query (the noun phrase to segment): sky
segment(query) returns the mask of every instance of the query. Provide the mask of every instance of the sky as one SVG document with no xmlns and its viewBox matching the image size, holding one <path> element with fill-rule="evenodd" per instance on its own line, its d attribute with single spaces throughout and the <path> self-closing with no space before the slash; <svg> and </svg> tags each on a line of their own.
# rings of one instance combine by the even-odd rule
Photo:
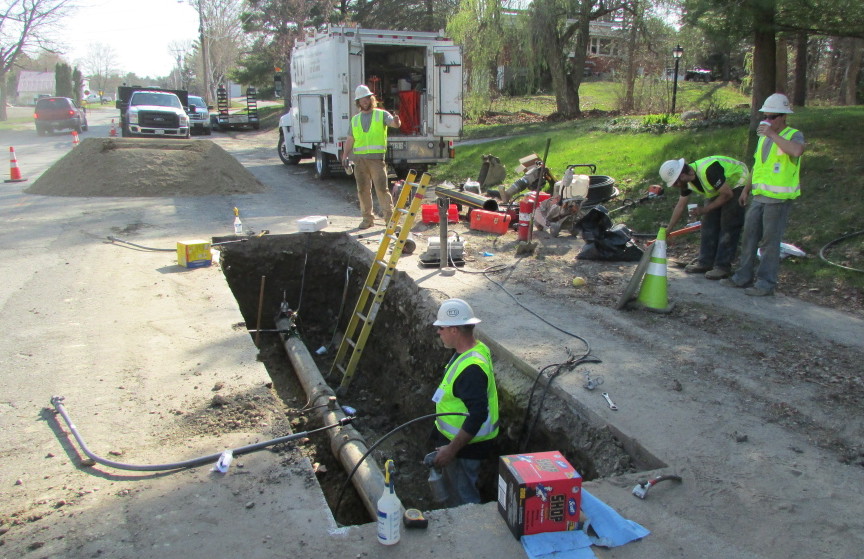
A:
<svg viewBox="0 0 864 559">
<path fill-rule="evenodd" d="M 141 77 L 156 77 L 168 75 L 177 64 L 169 49 L 172 42 L 194 41 L 198 34 L 198 13 L 186 0 L 79 0 L 77 9 L 64 22 L 65 34 L 58 37 L 58 41 L 66 46 L 64 59 L 74 66 L 87 54 L 89 45 L 99 43 L 110 46 L 114 52 L 117 69 L 122 73 L 133 72 Z"/>
</svg>

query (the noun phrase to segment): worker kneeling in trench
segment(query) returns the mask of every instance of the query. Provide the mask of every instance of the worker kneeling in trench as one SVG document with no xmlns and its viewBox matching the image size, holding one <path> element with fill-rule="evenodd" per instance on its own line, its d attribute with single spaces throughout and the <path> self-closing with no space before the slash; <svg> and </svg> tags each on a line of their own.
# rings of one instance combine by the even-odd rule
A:
<svg viewBox="0 0 864 559">
<path fill-rule="evenodd" d="M 434 325 L 444 346 L 457 351 L 447 365 L 442 381 L 432 397 L 438 414 L 463 413 L 468 415 L 445 415 L 437 417 L 431 439 L 437 450 L 433 462 L 434 467 L 441 469 L 448 493 L 446 503 L 450 506 L 481 502 L 477 482 L 481 465 L 493 450 L 495 438 L 499 431 L 498 395 L 492 365 L 491 352 L 486 345 L 475 338 L 474 327 L 481 322 L 474 314 L 469 304 L 462 299 L 449 299 L 441 304 Z"/>
</svg>

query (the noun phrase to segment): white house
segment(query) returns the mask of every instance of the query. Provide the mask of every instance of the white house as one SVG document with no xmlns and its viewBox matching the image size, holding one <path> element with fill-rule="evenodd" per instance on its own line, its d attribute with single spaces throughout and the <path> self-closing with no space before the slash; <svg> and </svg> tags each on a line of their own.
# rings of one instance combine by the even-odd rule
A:
<svg viewBox="0 0 864 559">
<path fill-rule="evenodd" d="M 35 105 L 37 99 L 41 96 L 53 96 L 55 93 L 55 72 L 20 71 L 16 95 L 18 104 Z"/>
</svg>

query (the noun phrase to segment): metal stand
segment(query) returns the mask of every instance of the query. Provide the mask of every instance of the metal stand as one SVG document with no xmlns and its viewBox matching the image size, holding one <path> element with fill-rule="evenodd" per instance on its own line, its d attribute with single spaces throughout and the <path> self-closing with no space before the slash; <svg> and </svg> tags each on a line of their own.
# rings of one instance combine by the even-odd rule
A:
<svg viewBox="0 0 864 559">
<path fill-rule="evenodd" d="M 450 202 L 450 197 L 439 197 L 437 201 L 439 217 L 439 268 L 441 275 L 449 276 L 455 274 L 455 269 L 449 268 L 450 260 L 449 255 L 448 232 L 448 217 Z"/>
</svg>

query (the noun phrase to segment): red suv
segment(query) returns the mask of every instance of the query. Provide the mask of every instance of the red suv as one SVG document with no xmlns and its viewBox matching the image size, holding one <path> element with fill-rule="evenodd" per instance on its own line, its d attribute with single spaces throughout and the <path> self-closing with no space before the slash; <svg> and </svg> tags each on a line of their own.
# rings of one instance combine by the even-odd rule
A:
<svg viewBox="0 0 864 559">
<path fill-rule="evenodd" d="M 86 113 L 74 103 L 72 99 L 64 97 L 45 97 L 37 100 L 34 115 L 36 130 L 39 135 L 43 135 L 47 132 L 52 132 L 56 130 L 70 129 L 79 133 L 88 129 Z"/>
</svg>

